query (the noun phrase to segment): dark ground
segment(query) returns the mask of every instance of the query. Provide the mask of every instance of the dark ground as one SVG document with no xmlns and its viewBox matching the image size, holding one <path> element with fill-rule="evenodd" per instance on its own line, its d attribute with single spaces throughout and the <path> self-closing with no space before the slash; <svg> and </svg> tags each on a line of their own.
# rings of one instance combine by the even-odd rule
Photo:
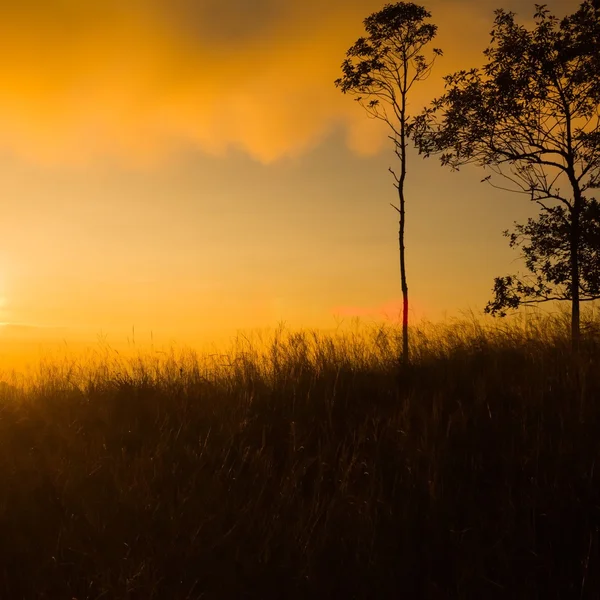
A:
<svg viewBox="0 0 600 600">
<path fill-rule="evenodd" d="M 570 357 L 568 342 L 556 325 L 540 323 L 532 333 L 515 328 L 490 333 L 468 323 L 426 335 L 414 334 L 414 365 L 399 378 L 395 358 L 399 339 L 392 328 L 332 340 L 307 334 L 281 335 L 265 354 L 239 347 L 225 364 L 209 364 L 190 355 L 100 365 L 48 367 L 25 387 L 0 389 L 0 599 L 110 599 L 331 598 L 598 599 L 600 588 L 600 343 L 589 336 L 577 361 Z"/>
</svg>

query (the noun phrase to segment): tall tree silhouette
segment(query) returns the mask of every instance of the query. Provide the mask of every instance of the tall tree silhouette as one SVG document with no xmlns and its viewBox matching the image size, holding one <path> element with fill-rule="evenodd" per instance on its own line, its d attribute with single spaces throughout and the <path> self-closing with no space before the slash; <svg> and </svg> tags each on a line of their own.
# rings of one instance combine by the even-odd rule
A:
<svg viewBox="0 0 600 600">
<path fill-rule="evenodd" d="M 482 68 L 458 72 L 446 77 L 446 92 L 418 117 L 414 133 L 416 143 L 424 155 L 439 154 L 442 163 L 456 169 L 468 163 L 482 166 L 503 177 L 505 184 L 498 185 L 491 175 L 483 179 L 495 186 L 522 194 L 539 207 L 539 219 L 533 219 L 510 234 L 511 244 L 523 246 L 526 264 L 533 278 L 525 279 L 514 276 L 495 279 L 495 298 L 487 307 L 488 312 L 503 314 L 505 310 L 526 303 L 565 299 L 572 303 L 571 326 L 573 350 L 578 350 L 580 335 L 580 302 L 598 296 L 597 274 L 598 268 L 597 203 L 585 193 L 600 184 L 600 8 L 595 0 L 585 0 L 575 13 L 559 21 L 544 5 L 536 5 L 533 26 L 529 29 L 516 23 L 515 13 L 497 10 L 490 45 L 484 53 L 488 63 Z"/>
<path fill-rule="evenodd" d="M 409 94 L 415 83 L 426 79 L 430 74 L 436 58 L 442 51 L 433 48 L 429 60 L 422 52 L 436 35 L 437 27 L 427 21 L 432 16 L 424 7 L 411 3 L 400 2 L 386 5 L 381 11 L 372 14 L 363 21 L 367 36 L 359 38 L 347 52 L 346 59 L 342 65 L 342 76 L 334 82 L 343 92 L 354 95 L 356 100 L 367 112 L 370 117 L 384 121 L 391 131 L 389 136 L 400 164 L 398 174 L 393 168 L 388 169 L 394 178 L 399 200 L 399 206 L 392 205 L 399 213 L 399 242 L 401 283 L 403 299 L 403 362 L 409 362 L 408 324 L 408 288 L 406 272 L 405 247 L 405 185 L 407 169 L 407 144 L 414 120 L 409 116 L 407 102 Z"/>
</svg>

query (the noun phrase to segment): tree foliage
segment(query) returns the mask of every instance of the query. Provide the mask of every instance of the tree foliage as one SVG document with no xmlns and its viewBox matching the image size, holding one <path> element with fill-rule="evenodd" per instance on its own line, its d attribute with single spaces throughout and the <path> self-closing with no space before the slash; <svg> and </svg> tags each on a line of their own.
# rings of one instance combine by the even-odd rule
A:
<svg viewBox="0 0 600 600">
<path fill-rule="evenodd" d="M 538 218 L 530 218 L 526 224 L 516 224 L 512 232 L 504 231 L 512 248 L 520 247 L 528 275 L 510 275 L 496 278 L 493 290 L 495 298 L 487 304 L 485 311 L 491 315 L 505 316 L 508 309 L 517 309 L 519 306 L 551 301 L 572 300 L 569 238 L 570 226 L 566 209 L 562 206 L 555 206 L 541 213 Z M 581 218 L 579 254 L 580 279 L 579 283 L 580 301 L 600 299 L 600 204 L 594 199 L 584 201 Z"/>
<path fill-rule="evenodd" d="M 428 60 L 422 50 L 436 37 L 437 26 L 425 21 L 431 18 L 431 13 L 421 6 L 411 3 L 400 2 L 386 5 L 381 11 L 372 14 L 363 21 L 367 37 L 360 37 L 348 51 L 346 60 L 342 64 L 342 75 L 335 83 L 343 93 L 353 94 L 357 102 L 362 105 L 370 116 L 385 121 L 393 130 L 392 140 L 398 153 L 401 134 L 400 127 L 406 116 L 401 113 L 402 95 L 406 95 L 418 81 L 426 79 L 430 74 L 437 56 L 442 54 L 440 49 L 433 49 L 433 56 Z"/>
<path fill-rule="evenodd" d="M 488 63 L 482 68 L 460 71 L 445 78 L 447 92 L 418 118 L 419 126 L 415 136 L 424 154 L 441 153 L 442 163 L 455 168 L 467 163 L 473 163 L 490 168 L 513 183 L 515 191 L 526 193 L 535 201 L 554 200 L 567 204 L 570 198 L 561 195 L 560 182 L 552 177 L 564 174 L 572 167 L 572 174 L 582 193 L 600 184 L 600 51 L 600 10 L 587 0 L 575 14 L 560 21 L 542 5 L 536 5 L 535 26 L 531 31 L 516 23 L 515 13 L 497 10 L 489 48 L 483 51 Z"/>
</svg>

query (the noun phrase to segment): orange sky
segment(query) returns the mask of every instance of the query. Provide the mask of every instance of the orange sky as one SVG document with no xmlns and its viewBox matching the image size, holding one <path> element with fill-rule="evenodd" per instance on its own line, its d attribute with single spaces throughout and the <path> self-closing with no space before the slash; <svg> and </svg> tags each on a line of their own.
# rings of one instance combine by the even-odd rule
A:
<svg viewBox="0 0 600 600">
<path fill-rule="evenodd" d="M 7 356 L 8 340 L 93 339 L 101 332 L 123 340 L 134 326 L 147 339 L 151 330 L 163 338 L 192 342 L 227 335 L 235 330 L 270 326 L 283 319 L 293 326 L 330 327 L 335 317 L 393 314 L 399 298 L 396 215 L 390 207 L 395 192 L 386 168 L 394 162 L 383 131 L 333 85 L 346 50 L 362 32 L 362 19 L 384 4 L 373 0 L 73 0 L 22 0 L 0 5 L 0 196 L 4 205 L 0 222 L 0 321 L 10 324 L 0 334 L 0 359 Z M 522 200 L 481 185 L 482 172 L 468 169 L 456 175 L 441 169 L 436 161 L 410 156 L 408 188 L 408 274 L 414 315 L 434 318 L 463 309 L 484 307 L 494 277 L 514 268 L 512 254 L 500 232 L 530 209 Z M 440 30 L 435 44 L 446 52 L 430 80 L 414 92 L 415 111 L 440 91 L 442 74 L 480 64 L 493 18 L 493 9 L 502 6 L 530 18 L 533 1 L 434 0 L 426 4 Z M 558 15 L 577 9 L 578 1 L 548 2 Z"/>
</svg>

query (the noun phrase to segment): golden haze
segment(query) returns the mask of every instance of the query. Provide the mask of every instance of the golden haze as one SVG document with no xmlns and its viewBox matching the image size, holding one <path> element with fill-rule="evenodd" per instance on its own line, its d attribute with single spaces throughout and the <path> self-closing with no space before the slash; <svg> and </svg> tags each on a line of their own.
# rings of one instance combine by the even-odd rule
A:
<svg viewBox="0 0 600 600">
<path fill-rule="evenodd" d="M 10 339 L 30 350 L 49 340 L 92 340 L 106 330 L 123 341 L 135 325 L 147 341 L 152 330 L 164 340 L 191 341 L 229 335 L 237 329 L 272 326 L 281 318 L 294 326 L 326 327 L 336 325 L 332 315 L 377 317 L 394 311 L 398 297 L 395 217 L 388 204 L 395 199 L 386 167 L 392 162 L 384 131 L 332 85 L 347 47 L 362 33 L 362 19 L 383 4 L 372 0 L 289 1 L 100 0 L 24 0 L 0 6 L 0 191 L 5 208 L 0 230 L 0 320 L 10 324 L 0 334 L 7 360 Z M 414 314 L 438 317 L 444 309 L 481 305 L 487 298 L 492 277 L 510 266 L 511 257 L 499 232 L 529 209 L 479 186 L 480 173 L 453 175 L 414 156 L 409 177 L 408 265 Z M 430 80 L 414 91 L 413 106 L 417 111 L 442 88 L 441 76 L 451 70 L 480 64 L 496 2 L 427 2 L 440 31 L 436 44 L 446 52 Z M 534 8 L 513 0 L 502 4 L 528 17 Z M 550 2 L 559 15 L 576 8 L 577 2 Z M 468 220 L 480 223 L 475 232 Z"/>
</svg>

